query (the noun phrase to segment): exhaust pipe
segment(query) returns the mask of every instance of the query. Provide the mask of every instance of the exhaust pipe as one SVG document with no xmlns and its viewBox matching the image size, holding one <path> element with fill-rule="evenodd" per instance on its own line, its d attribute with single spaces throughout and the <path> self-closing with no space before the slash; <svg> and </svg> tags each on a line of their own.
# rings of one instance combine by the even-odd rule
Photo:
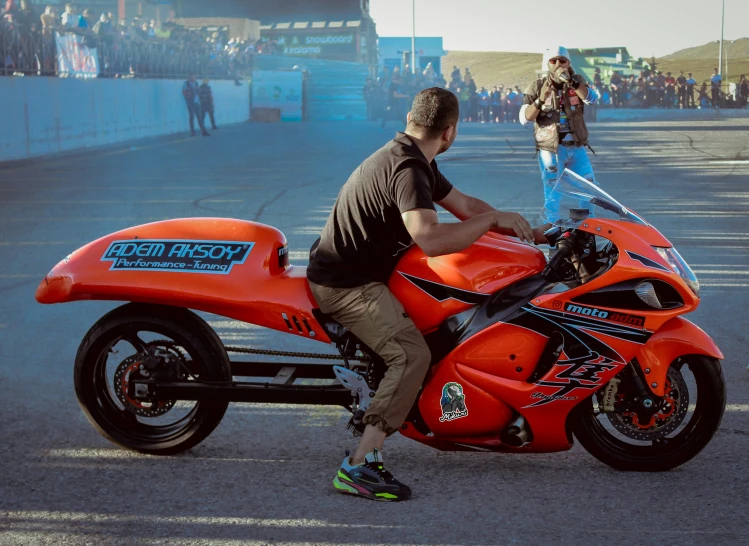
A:
<svg viewBox="0 0 749 546">
<path fill-rule="evenodd" d="M 508 428 L 500 434 L 500 441 L 504 444 L 511 447 L 518 448 L 522 447 L 528 444 L 532 438 L 526 420 L 521 415 L 516 420 L 512 422 Z"/>
</svg>

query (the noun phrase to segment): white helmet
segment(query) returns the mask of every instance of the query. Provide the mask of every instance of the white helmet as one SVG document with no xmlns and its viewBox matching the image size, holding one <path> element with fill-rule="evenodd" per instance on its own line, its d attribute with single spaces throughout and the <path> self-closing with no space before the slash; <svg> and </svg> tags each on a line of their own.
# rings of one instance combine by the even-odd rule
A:
<svg viewBox="0 0 749 546">
<path fill-rule="evenodd" d="M 571 60 L 567 48 L 560 46 L 549 48 L 545 50 L 542 63 L 543 67 L 547 66 L 550 59 L 557 57 L 563 57 L 567 59 L 567 60 Z"/>
</svg>

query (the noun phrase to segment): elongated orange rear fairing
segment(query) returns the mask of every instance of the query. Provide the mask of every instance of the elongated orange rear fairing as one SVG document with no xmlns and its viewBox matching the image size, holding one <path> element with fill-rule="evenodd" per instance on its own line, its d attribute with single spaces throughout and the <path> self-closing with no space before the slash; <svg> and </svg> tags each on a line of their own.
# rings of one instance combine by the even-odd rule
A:
<svg viewBox="0 0 749 546">
<path fill-rule="evenodd" d="M 58 303 L 80 300 L 120 300 L 172 305 L 200 310 L 326 342 L 331 341 L 312 316 L 312 309 L 316 307 L 306 280 L 306 268 L 289 266 L 286 239 L 279 230 L 263 224 L 241 220 L 217 218 L 192 218 L 163 221 L 132 227 L 99 239 L 77 250 L 63 260 L 43 279 L 36 292 L 36 299 L 41 303 Z"/>
</svg>

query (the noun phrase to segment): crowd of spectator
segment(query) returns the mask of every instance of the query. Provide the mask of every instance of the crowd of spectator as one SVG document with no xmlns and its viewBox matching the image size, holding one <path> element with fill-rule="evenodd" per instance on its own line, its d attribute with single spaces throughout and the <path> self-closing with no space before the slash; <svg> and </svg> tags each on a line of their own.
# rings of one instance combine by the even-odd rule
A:
<svg viewBox="0 0 749 546">
<path fill-rule="evenodd" d="M 398 65 L 390 70 L 386 67 L 382 69 L 377 79 L 368 79 L 362 91 L 367 105 L 368 119 L 373 120 L 381 119 L 383 128 L 388 120 L 400 120 L 408 110 L 415 95 L 424 88 L 435 86 L 449 89 L 458 97 L 460 104 L 460 114 L 462 122 L 501 123 L 509 123 L 516 122 L 522 105 L 523 94 L 519 86 L 503 85 L 494 86 L 491 90 L 477 85 L 468 67 L 462 75 L 459 67 L 453 67 L 449 83 L 429 62 L 424 70 L 413 72 L 407 63 L 402 71 Z"/>
<path fill-rule="evenodd" d="M 368 79 L 363 90 L 369 120 L 383 119 L 383 129 L 388 119 L 403 119 L 416 93 L 427 87 L 438 86 L 451 90 L 459 99 L 461 121 L 466 122 L 495 123 L 518 123 L 519 112 L 523 102 L 523 90 L 517 85 L 495 85 L 490 89 L 476 84 L 469 68 L 465 68 L 463 72 L 455 65 L 452 70 L 449 82 L 436 71 L 430 62 L 423 71 L 412 73 L 408 64 L 402 72 L 398 66 L 390 70 L 383 68 L 376 80 Z M 749 81 L 742 73 L 734 94 L 724 92 L 722 79 L 716 68 L 711 79 L 698 83 L 691 73 L 686 75 L 682 72 L 675 78 L 672 73 L 655 70 L 643 70 L 638 76 L 632 75 L 626 76 L 614 71 L 607 84 L 602 77 L 600 69 L 596 68 L 590 86 L 599 92 L 600 98 L 596 107 L 643 108 L 746 108 L 749 97 Z"/>
<path fill-rule="evenodd" d="M 614 70 L 606 84 L 598 68 L 594 72 L 592 86 L 599 91 L 601 98 L 598 102 L 599 106 L 646 108 L 727 108 L 746 108 L 749 95 L 749 82 L 743 73 L 736 85 L 736 93 L 726 93 L 722 77 L 716 67 L 710 79 L 700 82 L 694 78 L 692 72 L 685 75 L 683 71 L 676 77 L 670 72 L 664 72 L 654 69 L 641 71 L 637 77 L 633 74 L 625 76 Z"/>
<path fill-rule="evenodd" d="M 248 41 L 229 38 L 227 29 L 210 32 L 207 28 L 189 29 L 174 22 L 172 13 L 166 21 L 146 20 L 139 17 L 118 20 L 111 12 L 95 13 L 89 9 L 80 11 L 75 4 L 66 4 L 61 14 L 55 5 L 46 6 L 43 13 L 39 14 L 28 0 L 6 0 L 0 12 L 0 75 L 62 75 L 59 70 L 55 34 L 73 34 L 81 37 L 87 47 L 96 48 L 99 65 L 99 75 L 107 77 L 179 77 L 194 72 L 213 77 L 238 77 L 250 71 L 252 54 L 279 54 L 282 50 L 270 40 Z"/>
</svg>

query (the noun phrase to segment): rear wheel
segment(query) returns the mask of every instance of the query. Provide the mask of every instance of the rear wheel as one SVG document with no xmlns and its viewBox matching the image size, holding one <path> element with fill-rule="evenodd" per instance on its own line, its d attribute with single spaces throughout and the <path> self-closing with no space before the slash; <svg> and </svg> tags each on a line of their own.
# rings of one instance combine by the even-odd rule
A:
<svg viewBox="0 0 749 546">
<path fill-rule="evenodd" d="M 573 433 L 586 450 L 599 460 L 619 470 L 636 471 L 664 471 L 677 467 L 693 458 L 709 443 L 719 426 L 725 406 L 725 382 L 719 361 L 700 355 L 678 357 L 670 366 L 667 377 L 666 394 L 653 413 L 646 416 L 627 409 L 627 401 L 633 396 L 623 381 L 616 392 L 616 410 L 608 411 L 604 406 L 603 399 L 608 385 L 597 395 L 579 405 L 571 416 Z"/>
<path fill-rule="evenodd" d="M 220 422 L 229 402 L 209 401 L 142 400 L 131 397 L 128 386 L 132 379 L 159 376 L 182 381 L 231 381 L 231 369 L 228 357 L 218 336 L 200 317 L 185 309 L 143 304 L 128 304 L 114 310 L 103 317 L 90 329 L 80 346 L 76 358 L 74 374 L 75 388 L 78 400 L 87 418 L 102 435 L 123 447 L 154 455 L 168 455 L 184 451 L 196 445 L 208 436 Z"/>
</svg>

